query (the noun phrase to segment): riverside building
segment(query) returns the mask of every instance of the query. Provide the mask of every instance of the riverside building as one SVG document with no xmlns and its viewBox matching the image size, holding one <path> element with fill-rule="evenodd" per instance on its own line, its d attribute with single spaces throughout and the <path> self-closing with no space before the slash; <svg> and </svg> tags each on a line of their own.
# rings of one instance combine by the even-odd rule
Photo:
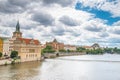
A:
<svg viewBox="0 0 120 80">
<path fill-rule="evenodd" d="M 41 58 L 41 46 L 39 40 L 33 39 L 23 38 L 22 36 L 22 32 L 20 30 L 20 26 L 18 21 L 17 23 L 15 32 L 13 32 L 13 35 L 11 39 L 10 40 L 10 46 L 9 51 L 18 51 L 18 55 L 21 61 L 22 62 L 29 61 L 40 60 Z"/>
</svg>

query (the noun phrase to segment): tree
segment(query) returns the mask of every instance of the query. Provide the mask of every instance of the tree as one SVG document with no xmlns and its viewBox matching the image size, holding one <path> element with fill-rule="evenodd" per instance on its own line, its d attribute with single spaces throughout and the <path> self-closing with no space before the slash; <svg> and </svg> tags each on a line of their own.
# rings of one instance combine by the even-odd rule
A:
<svg viewBox="0 0 120 80">
<path fill-rule="evenodd" d="M 66 50 L 65 49 L 61 49 L 61 50 L 58 51 L 60 52 L 66 52 Z"/>
<path fill-rule="evenodd" d="M 12 51 L 10 55 L 11 58 L 17 58 L 18 56 L 18 52 L 16 51 Z"/>
<path fill-rule="evenodd" d="M 82 47 L 78 47 L 77 50 L 77 52 L 84 52 L 86 49 Z"/>
<path fill-rule="evenodd" d="M 54 53 L 56 51 L 54 50 L 53 50 L 52 46 L 47 45 L 46 48 L 45 47 L 42 51 L 42 53 Z"/>
<path fill-rule="evenodd" d="M 3 54 L 2 53 L 1 51 L 0 53 L 0 58 L 1 58 Z"/>
</svg>

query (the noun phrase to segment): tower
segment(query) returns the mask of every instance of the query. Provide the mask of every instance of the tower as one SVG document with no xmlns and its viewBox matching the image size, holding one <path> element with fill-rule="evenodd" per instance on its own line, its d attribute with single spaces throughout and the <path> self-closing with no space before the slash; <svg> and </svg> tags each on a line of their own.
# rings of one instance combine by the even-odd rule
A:
<svg viewBox="0 0 120 80">
<path fill-rule="evenodd" d="M 12 38 L 22 38 L 22 32 L 21 34 L 20 29 L 19 20 L 17 23 L 15 32 L 13 32 L 13 34 Z"/>
</svg>

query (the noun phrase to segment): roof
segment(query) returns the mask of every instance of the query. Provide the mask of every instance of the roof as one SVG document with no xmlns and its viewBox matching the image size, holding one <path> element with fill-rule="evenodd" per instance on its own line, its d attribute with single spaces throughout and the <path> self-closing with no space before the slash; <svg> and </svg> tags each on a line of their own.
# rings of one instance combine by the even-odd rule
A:
<svg viewBox="0 0 120 80">
<path fill-rule="evenodd" d="M 63 45 L 66 47 L 75 47 L 77 46 L 71 45 Z"/>
<path fill-rule="evenodd" d="M 33 39 L 22 38 L 18 38 L 19 40 L 24 41 L 25 41 L 26 44 L 30 44 L 31 40 L 32 41 L 36 44 L 34 45 L 39 45 L 41 43 L 37 40 Z"/>
<path fill-rule="evenodd" d="M 98 43 L 95 43 L 91 46 L 94 47 L 100 47 Z"/>
</svg>

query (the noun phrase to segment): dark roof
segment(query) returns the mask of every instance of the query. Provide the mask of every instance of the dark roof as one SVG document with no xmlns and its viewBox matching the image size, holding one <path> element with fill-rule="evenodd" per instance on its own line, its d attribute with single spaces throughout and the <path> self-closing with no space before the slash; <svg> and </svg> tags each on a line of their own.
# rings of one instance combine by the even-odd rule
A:
<svg viewBox="0 0 120 80">
<path fill-rule="evenodd" d="M 94 47 L 100 47 L 98 43 L 95 43 L 91 46 Z"/>
</svg>

